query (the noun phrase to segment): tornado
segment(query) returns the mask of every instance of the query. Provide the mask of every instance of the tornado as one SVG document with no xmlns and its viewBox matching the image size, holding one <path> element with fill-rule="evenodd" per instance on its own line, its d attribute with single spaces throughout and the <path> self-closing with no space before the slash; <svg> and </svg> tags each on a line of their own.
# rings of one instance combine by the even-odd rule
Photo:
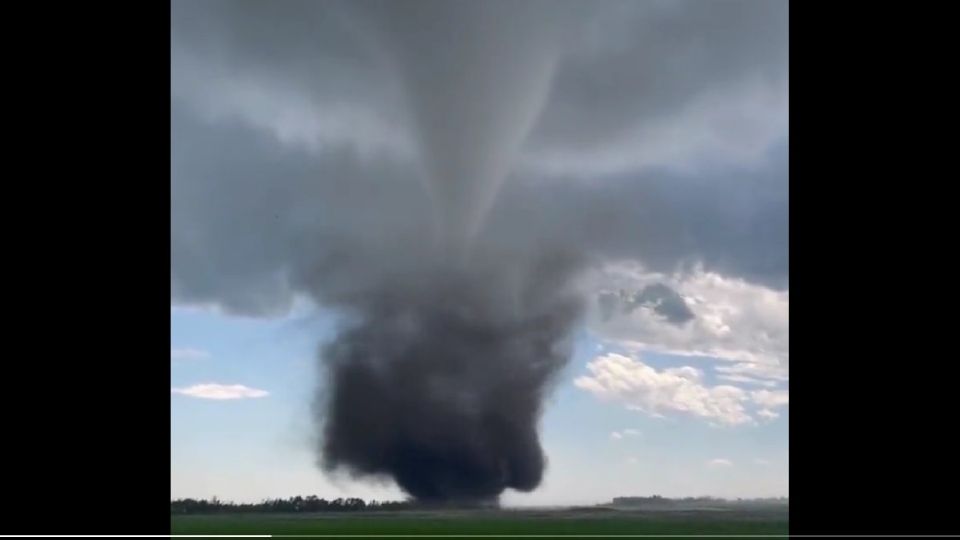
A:
<svg viewBox="0 0 960 540">
<path fill-rule="evenodd" d="M 422 0 L 409 2 L 358 2 L 348 7 L 371 28 L 400 80 L 421 157 L 423 186 L 433 212 L 432 239 L 407 238 L 419 255 L 403 258 L 407 268 L 358 287 L 338 306 L 350 316 L 338 335 L 320 350 L 325 376 L 316 400 L 322 468 L 345 469 L 355 476 L 390 477 L 411 496 L 422 502 L 495 503 L 505 489 L 529 491 L 539 486 L 547 462 L 537 432 L 545 394 L 570 355 L 570 333 L 583 308 L 575 285 L 582 258 L 568 249 L 531 245 L 509 250 L 483 236 L 484 223 L 524 141 L 546 101 L 559 54 L 563 22 L 549 3 L 534 1 L 495 1 Z M 401 263 L 387 257 L 375 263 L 388 266 Z"/>
</svg>

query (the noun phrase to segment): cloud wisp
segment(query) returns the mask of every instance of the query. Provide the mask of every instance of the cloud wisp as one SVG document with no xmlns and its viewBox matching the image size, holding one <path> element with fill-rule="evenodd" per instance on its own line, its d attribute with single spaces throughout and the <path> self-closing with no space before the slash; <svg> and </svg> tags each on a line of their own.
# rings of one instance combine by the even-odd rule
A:
<svg viewBox="0 0 960 540">
<path fill-rule="evenodd" d="M 172 393 L 200 399 L 213 400 L 233 400 L 259 398 L 267 397 L 269 392 L 239 384 L 231 384 L 203 383 L 181 388 L 171 388 Z"/>
</svg>

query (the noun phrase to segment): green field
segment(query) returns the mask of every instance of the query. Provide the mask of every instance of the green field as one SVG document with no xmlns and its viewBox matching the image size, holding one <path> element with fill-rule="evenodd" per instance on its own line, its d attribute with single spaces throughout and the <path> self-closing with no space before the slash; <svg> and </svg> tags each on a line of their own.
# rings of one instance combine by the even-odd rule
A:
<svg viewBox="0 0 960 540">
<path fill-rule="evenodd" d="M 172 516 L 172 534 L 263 534 L 328 535 L 531 535 L 630 535 L 696 535 L 701 534 L 742 535 L 785 535 L 788 531 L 787 511 L 686 511 L 682 512 L 594 511 L 559 510 L 547 511 L 514 510 L 510 511 L 409 512 L 334 514 L 249 514 Z"/>
</svg>

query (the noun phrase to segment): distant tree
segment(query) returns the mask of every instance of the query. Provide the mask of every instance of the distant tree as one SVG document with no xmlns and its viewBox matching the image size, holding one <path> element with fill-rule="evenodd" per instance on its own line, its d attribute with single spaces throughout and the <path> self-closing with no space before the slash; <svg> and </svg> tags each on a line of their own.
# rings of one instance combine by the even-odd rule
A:
<svg viewBox="0 0 960 540">
<path fill-rule="evenodd" d="M 187 498 L 171 500 L 171 514 L 202 514 L 222 512 L 227 513 L 247 513 L 252 512 L 285 513 L 327 512 L 351 512 L 371 510 L 401 510 L 415 507 L 414 503 L 407 501 L 377 501 L 373 500 L 368 503 L 360 498 L 340 498 L 330 501 L 320 498 L 315 495 L 303 496 L 298 495 L 287 499 L 264 499 L 257 503 L 247 503 L 223 502 L 214 496 L 210 501 Z"/>
</svg>

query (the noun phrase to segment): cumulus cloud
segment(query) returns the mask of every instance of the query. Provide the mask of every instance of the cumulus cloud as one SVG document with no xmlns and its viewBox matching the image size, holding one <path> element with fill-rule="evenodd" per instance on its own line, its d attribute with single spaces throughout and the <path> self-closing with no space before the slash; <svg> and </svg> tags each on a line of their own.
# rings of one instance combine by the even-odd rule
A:
<svg viewBox="0 0 960 540">
<path fill-rule="evenodd" d="M 766 420 L 773 420 L 779 417 L 779 413 L 769 409 L 760 409 L 757 413 L 758 416 Z"/>
<path fill-rule="evenodd" d="M 575 386 L 607 401 L 619 402 L 631 409 L 643 412 L 659 414 L 670 413 L 684 413 L 723 425 L 736 425 L 752 423 L 752 419 L 744 405 L 749 395 L 740 388 L 728 385 L 708 386 L 702 382 L 702 372 L 692 367 L 673 368 L 659 371 L 639 360 L 618 354 L 612 353 L 594 359 L 586 366 L 590 374 L 574 379 Z"/>
<path fill-rule="evenodd" d="M 777 390 L 773 391 L 765 390 L 751 391 L 750 396 L 751 400 L 756 404 L 762 408 L 757 411 L 757 415 L 766 420 L 773 420 L 781 416 L 774 409 L 787 406 L 789 402 L 789 390 Z"/>
<path fill-rule="evenodd" d="M 637 358 L 614 353 L 594 357 L 586 366 L 589 373 L 574 379 L 575 386 L 605 401 L 619 403 L 630 409 L 654 416 L 663 416 L 667 414 L 684 414 L 703 419 L 712 424 L 732 426 L 756 424 L 756 418 L 771 420 L 780 416 L 774 409 L 786 406 L 789 401 L 789 390 L 758 390 L 748 391 L 736 386 L 724 384 L 710 386 L 704 382 L 704 372 L 692 366 L 673 367 L 658 370 Z M 626 429 L 611 433 L 611 439 L 617 440 L 640 435 L 636 430 Z"/>
<path fill-rule="evenodd" d="M 635 261 L 622 261 L 608 264 L 597 276 L 597 309 L 591 327 L 600 339 L 615 343 L 629 350 L 650 350 L 688 356 L 710 357 L 734 363 L 715 367 L 718 375 L 730 382 L 744 382 L 770 386 L 787 379 L 789 340 L 789 293 L 707 271 L 700 267 L 668 275 L 649 271 Z M 677 303 L 690 312 L 688 320 L 660 316 L 655 310 L 634 309 L 636 294 L 629 291 L 646 291 L 655 285 L 674 292 Z"/>
<path fill-rule="evenodd" d="M 171 388 L 172 393 L 201 399 L 220 400 L 230 400 L 254 398 L 261 398 L 270 395 L 267 391 L 238 384 L 228 385 L 214 383 L 198 384 L 182 388 Z"/>
<path fill-rule="evenodd" d="M 723 365 L 715 366 L 714 370 L 718 373 L 720 377 L 738 377 L 743 376 L 764 379 L 774 382 L 788 380 L 788 373 L 786 369 L 780 365 L 754 362 L 740 362 L 732 365 Z"/>
<path fill-rule="evenodd" d="M 729 382 L 757 385 L 767 387 L 776 387 L 778 383 L 776 380 L 767 380 L 759 379 L 742 375 L 727 375 L 723 374 L 717 376 L 718 379 Z M 715 368 L 718 370 L 729 366 L 720 366 Z"/>
<path fill-rule="evenodd" d="M 171 360 L 195 360 L 209 358 L 211 353 L 203 350 L 187 347 L 189 348 L 171 348 Z"/>
<path fill-rule="evenodd" d="M 773 391 L 767 390 L 759 390 L 751 392 L 751 399 L 757 404 L 766 408 L 771 408 L 785 406 L 789 403 L 789 392 L 786 390 Z"/>
</svg>

